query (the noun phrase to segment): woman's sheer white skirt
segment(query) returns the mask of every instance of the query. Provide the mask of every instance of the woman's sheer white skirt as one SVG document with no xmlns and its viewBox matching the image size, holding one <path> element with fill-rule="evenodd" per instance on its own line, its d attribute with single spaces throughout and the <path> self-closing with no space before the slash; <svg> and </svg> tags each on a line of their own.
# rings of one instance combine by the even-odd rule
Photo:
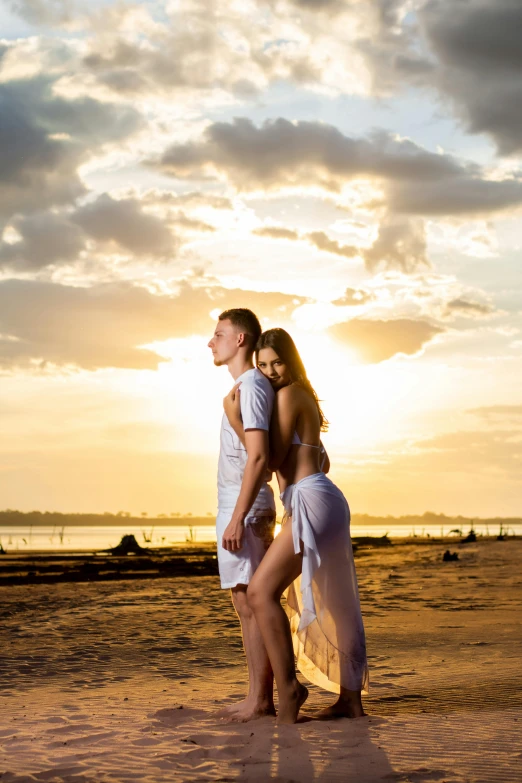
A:
<svg viewBox="0 0 522 783">
<path fill-rule="evenodd" d="M 369 681 L 364 631 L 350 533 L 350 513 L 347 501 L 338 487 L 322 472 L 307 477 L 288 487 L 281 496 L 286 516 L 291 519 L 295 553 L 303 552 L 302 575 L 287 589 L 285 609 L 289 618 L 298 669 L 311 682 L 334 693 L 339 693 L 341 688 L 368 692 Z"/>
</svg>

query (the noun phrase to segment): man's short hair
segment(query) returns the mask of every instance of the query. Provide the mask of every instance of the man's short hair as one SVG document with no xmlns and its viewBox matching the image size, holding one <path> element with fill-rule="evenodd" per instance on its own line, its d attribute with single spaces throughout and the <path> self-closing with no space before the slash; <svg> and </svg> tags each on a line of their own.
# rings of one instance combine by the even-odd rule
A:
<svg viewBox="0 0 522 783">
<path fill-rule="evenodd" d="M 218 318 L 219 321 L 228 320 L 240 331 L 244 333 L 247 338 L 249 347 L 253 351 L 262 331 L 260 323 L 256 315 L 251 310 L 244 308 L 234 308 L 223 311 Z"/>
</svg>

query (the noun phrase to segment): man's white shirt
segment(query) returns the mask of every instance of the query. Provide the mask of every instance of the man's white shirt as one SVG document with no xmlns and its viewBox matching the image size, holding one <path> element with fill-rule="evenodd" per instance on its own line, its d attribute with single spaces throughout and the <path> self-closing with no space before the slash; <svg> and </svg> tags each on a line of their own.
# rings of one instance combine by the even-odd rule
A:
<svg viewBox="0 0 522 783">
<path fill-rule="evenodd" d="M 218 508 L 222 510 L 234 508 L 239 495 L 247 460 L 247 452 L 231 426 L 226 414 L 223 414 L 220 439 L 220 452 L 218 464 Z M 259 429 L 269 431 L 271 417 L 275 395 L 271 384 L 260 371 L 255 368 L 245 372 L 235 380 L 240 384 L 240 401 L 241 413 L 244 429 Z M 275 507 L 272 488 L 264 481 L 249 513 Z"/>
</svg>

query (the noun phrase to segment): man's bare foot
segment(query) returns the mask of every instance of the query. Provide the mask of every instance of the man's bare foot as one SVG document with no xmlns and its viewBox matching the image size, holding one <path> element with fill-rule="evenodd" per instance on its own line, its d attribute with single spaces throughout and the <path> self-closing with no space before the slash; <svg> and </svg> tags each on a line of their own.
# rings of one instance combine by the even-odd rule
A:
<svg viewBox="0 0 522 783">
<path fill-rule="evenodd" d="M 320 711 L 315 717 L 320 720 L 326 720 L 340 718 L 344 717 L 353 719 L 363 717 L 366 715 L 363 708 L 360 694 L 354 693 L 353 697 L 341 697 L 332 705 Z"/>
<path fill-rule="evenodd" d="M 268 716 L 275 716 L 276 713 L 274 705 L 271 706 L 255 704 L 248 704 L 246 700 L 242 706 L 229 714 L 226 719 L 230 722 L 247 722 Z"/>
<path fill-rule="evenodd" d="M 273 703 L 263 702 L 256 702 L 247 698 L 238 703 L 226 706 L 217 712 L 215 716 L 230 722 L 245 722 L 270 715 L 275 716 L 275 708 Z"/>
<path fill-rule="evenodd" d="M 276 724 L 292 724 L 296 723 L 300 709 L 308 697 L 308 689 L 303 685 L 296 681 L 294 688 L 283 698 L 279 697 L 279 706 Z"/>
<path fill-rule="evenodd" d="M 228 717 L 236 711 L 242 708 L 248 701 L 248 699 L 243 699 L 242 701 L 228 705 L 220 709 L 216 712 L 214 714 L 215 717 L 224 717 L 224 718 Z"/>
</svg>

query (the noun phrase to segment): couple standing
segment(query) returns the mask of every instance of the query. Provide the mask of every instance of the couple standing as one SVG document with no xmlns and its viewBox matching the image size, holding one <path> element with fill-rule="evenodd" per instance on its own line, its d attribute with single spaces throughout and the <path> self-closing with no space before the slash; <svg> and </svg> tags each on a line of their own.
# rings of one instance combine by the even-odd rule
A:
<svg viewBox="0 0 522 783">
<path fill-rule="evenodd" d="M 224 709 L 221 714 L 233 720 L 244 721 L 274 713 L 273 678 L 279 691 L 278 723 L 295 723 L 309 692 L 296 678 L 295 653 L 298 668 L 308 680 L 339 695 L 337 702 L 322 712 L 322 717 L 362 717 L 361 691 L 367 691 L 368 681 L 365 641 L 349 527 L 351 513 L 342 492 L 326 477 L 330 465 L 319 434 L 326 429 L 326 420 L 291 336 L 284 329 L 271 329 L 263 333 L 258 319 L 250 310 L 239 308 L 221 312 L 210 346 L 216 366 L 226 365 L 236 384 L 224 400 L 218 471 L 218 513 L 217 518 L 218 562 L 222 588 L 231 588 L 233 603 L 240 620 L 249 676 L 249 690 L 245 701 Z M 272 470 L 276 472 L 286 517 L 279 535 L 274 540 L 275 512 L 273 492 L 268 483 Z M 286 614 L 280 599 L 287 589 Z"/>
</svg>

